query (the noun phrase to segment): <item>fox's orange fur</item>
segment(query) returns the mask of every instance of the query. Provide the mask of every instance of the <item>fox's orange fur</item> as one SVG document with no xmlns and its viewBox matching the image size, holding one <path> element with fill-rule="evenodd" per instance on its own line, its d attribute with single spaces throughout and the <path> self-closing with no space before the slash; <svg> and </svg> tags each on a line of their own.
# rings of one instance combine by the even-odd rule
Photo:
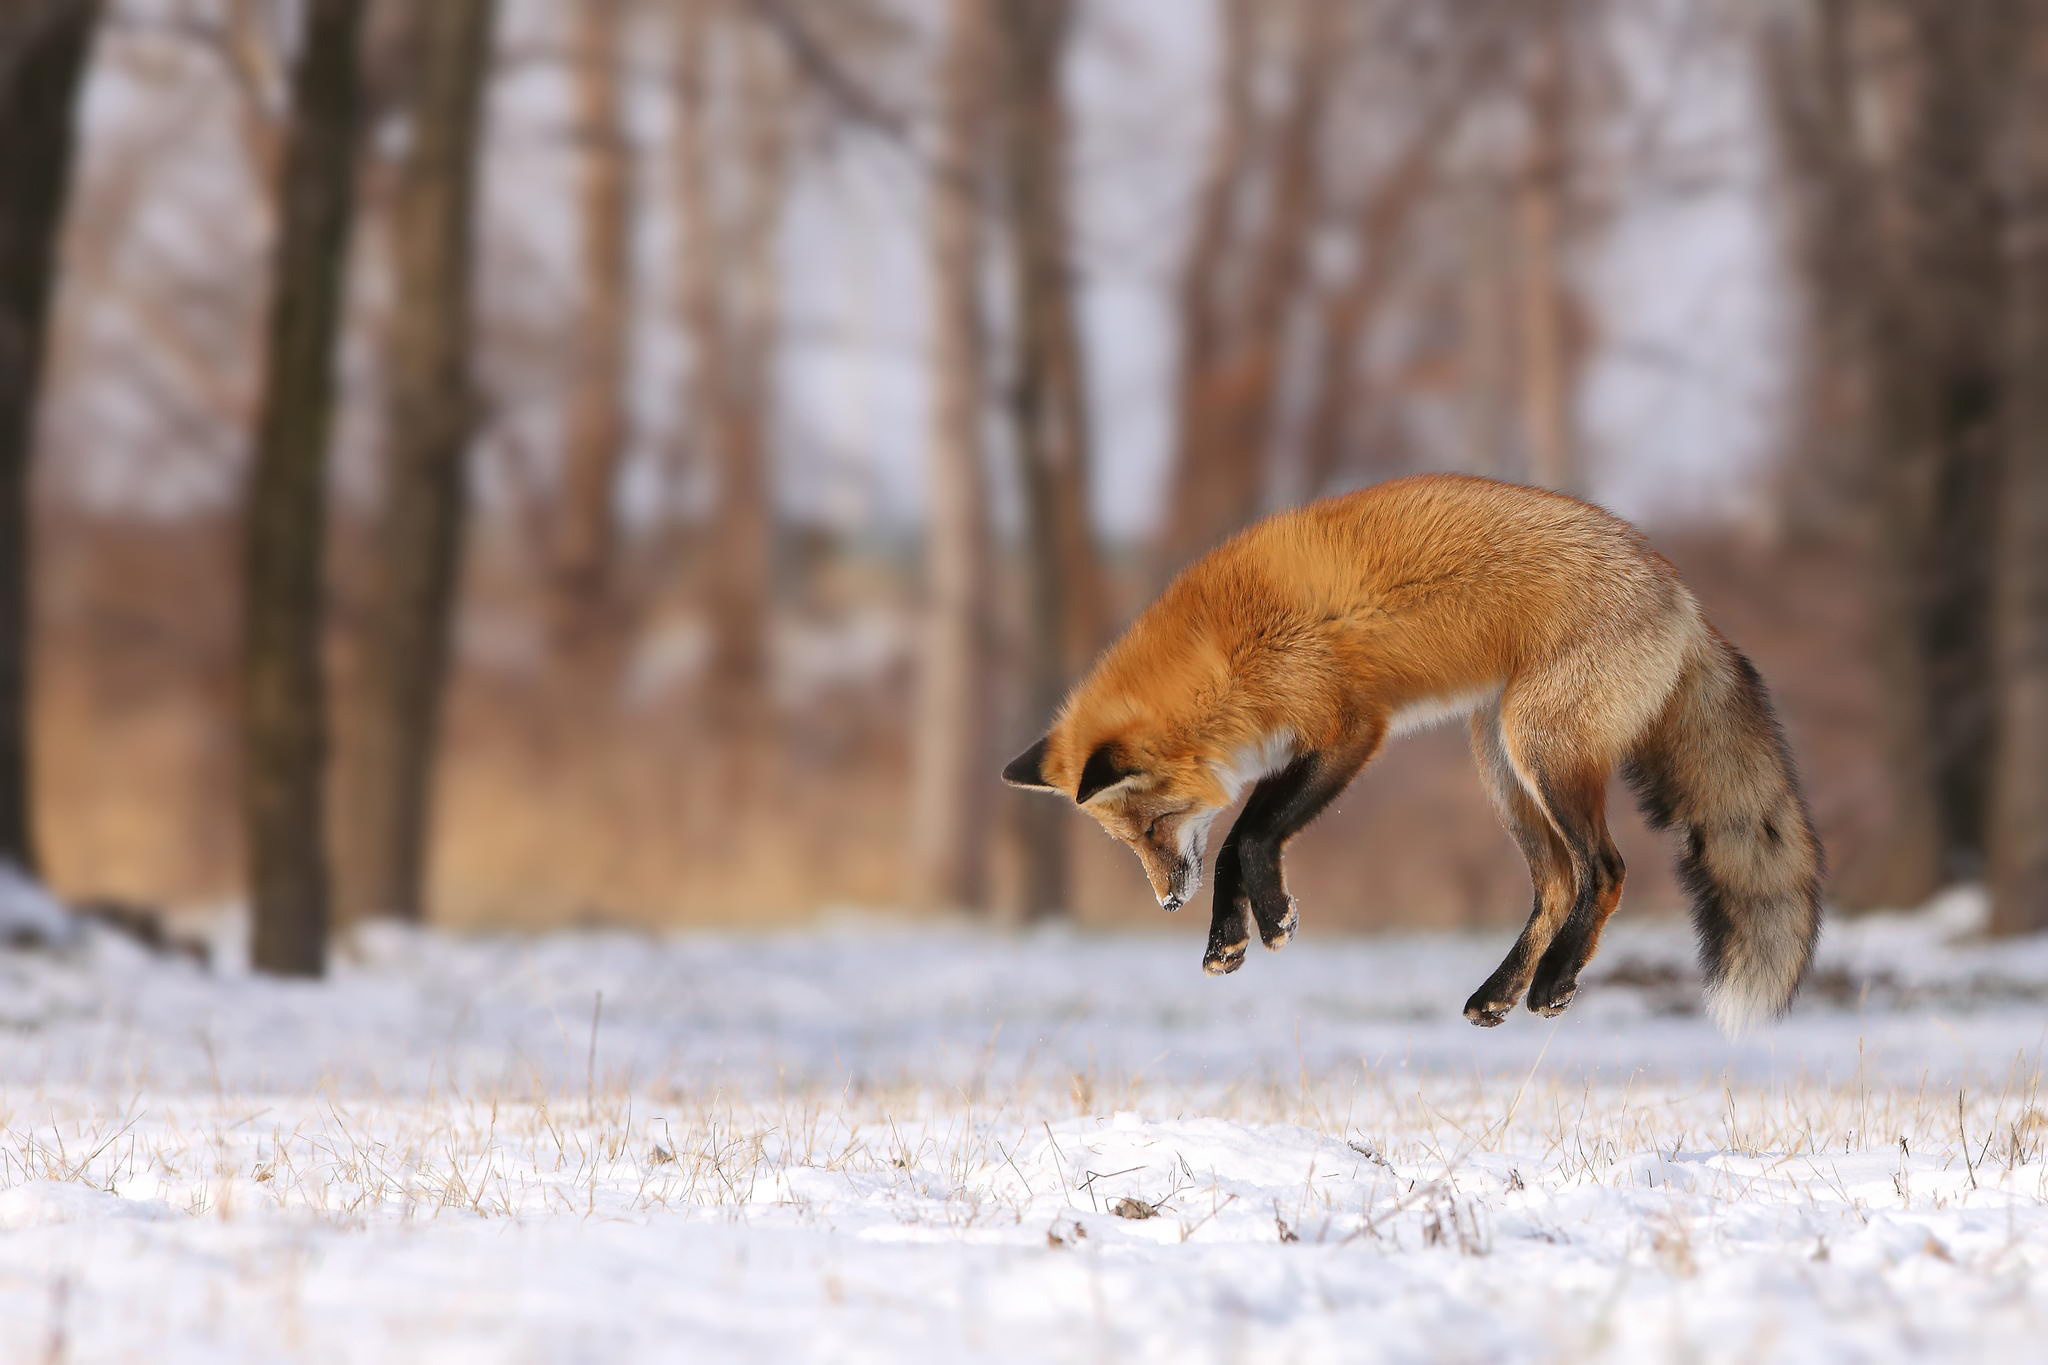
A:
<svg viewBox="0 0 2048 1365">
<path fill-rule="evenodd" d="M 1065 792 L 1139 852 L 1162 902 L 1175 909 L 1194 890 L 1209 821 L 1255 782 L 1243 816 L 1220 852 L 1208 969 L 1231 971 L 1241 962 L 1249 917 L 1272 948 L 1292 934 L 1294 914 L 1279 875 L 1278 848 L 1329 801 L 1389 735 L 1455 715 L 1469 715 L 1476 758 L 1498 809 L 1530 862 L 1537 902 L 1515 951 L 1466 1007 L 1474 1022 L 1495 1023 L 1521 994 L 1547 1014 L 1564 1008 L 1620 894 L 1623 867 L 1604 826 L 1604 787 L 1617 764 L 1626 767 L 1654 821 L 1680 825 L 1713 1006 L 1726 1026 L 1781 1010 L 1797 987 L 1818 930 L 1820 856 L 1789 760 L 1756 673 L 1708 624 L 1673 569 L 1633 527 L 1594 506 L 1559 494 L 1472 477 L 1420 475 L 1277 514 L 1241 533 L 1186 569 L 1076 686 L 1044 739 L 1005 773 L 1013 782 Z"/>
</svg>

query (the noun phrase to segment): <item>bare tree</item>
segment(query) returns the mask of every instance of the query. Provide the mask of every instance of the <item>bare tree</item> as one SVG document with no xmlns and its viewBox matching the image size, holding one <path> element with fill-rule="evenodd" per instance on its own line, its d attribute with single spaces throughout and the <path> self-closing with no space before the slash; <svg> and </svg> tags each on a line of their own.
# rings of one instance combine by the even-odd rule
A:
<svg viewBox="0 0 2048 1365">
<path fill-rule="evenodd" d="M 1994 743 L 1992 592 L 1999 451 L 2016 392 L 2032 380 L 2011 373 L 1999 319 L 2009 316 L 1998 147 L 2007 120 L 2022 6 L 1996 0 L 1953 7 L 1935 0 L 1812 0 L 1772 27 L 1766 68 L 1785 169 L 1798 201 L 1820 382 L 1830 417 L 1836 404 L 1849 408 L 1858 466 L 1849 485 L 1866 492 L 1872 528 L 1876 653 L 1884 681 L 1883 727 L 1895 804 L 1886 892 L 1889 899 L 1912 903 L 1947 881 L 1977 876 L 1984 868 Z"/>
<path fill-rule="evenodd" d="M 2010 66 L 2004 54 L 2014 35 L 2007 6 L 1979 4 L 1955 8 L 1932 0 L 1909 0 L 1906 19 L 1922 64 L 1900 168 L 1902 259 L 1888 295 L 1895 307 L 1876 340 L 1887 514 L 1900 545 L 1914 555 L 1915 614 L 1927 661 L 1926 722 L 1933 738 L 1935 795 L 1942 823 L 1943 872 L 1952 879 L 1982 872 L 1992 741 L 1990 590 L 1998 445 L 2008 393 L 2000 332 L 1986 320 L 2001 317 L 2003 234 L 1995 158 Z"/>
<path fill-rule="evenodd" d="M 925 552 L 926 590 L 912 769 L 910 875 L 915 900 L 928 905 L 979 907 L 986 898 L 989 697 L 988 621 L 990 606 L 987 498 L 983 448 L 985 347 L 982 301 L 982 208 L 979 177 L 991 74 L 989 8 L 984 0 L 952 0 L 939 82 L 941 106 L 937 174 L 927 188 L 932 311 L 933 396 L 927 461 L 931 507 Z"/>
<path fill-rule="evenodd" d="M 767 678 L 767 633 L 772 593 L 773 507 L 772 429 L 774 358 L 780 323 L 778 250 L 786 190 L 791 87 L 783 46 L 770 31 L 739 19 L 714 0 L 684 0 L 678 10 L 678 124 L 676 178 L 682 241 L 682 313 L 691 353 L 691 410 L 717 481 L 717 513 L 709 530 L 707 600 L 713 642 L 706 699 L 725 765 L 724 785 L 736 801 L 750 775 Z M 714 47 L 736 54 L 739 76 L 733 89 L 713 89 L 710 58 Z M 741 150 L 722 157 L 723 133 Z"/>
<path fill-rule="evenodd" d="M 1916 67 L 1900 98 L 1898 148 L 1879 191 L 1888 216 L 1866 336 L 1871 396 L 1869 439 L 1889 599 L 1886 627 L 1904 635 L 1892 644 L 1894 726 L 1921 729 L 1941 879 L 1970 878 L 1982 872 L 1992 737 L 1990 598 L 1996 464 L 2006 391 L 2000 333 L 1986 320 L 2001 317 L 2003 233 L 1994 160 L 2011 66 L 2002 56 L 2013 37 L 2010 6 L 1977 3 L 1954 8 L 1933 0 L 1897 0 L 1892 12 Z M 1914 757 L 1915 741 L 1903 739 L 1901 756 Z"/>
<path fill-rule="evenodd" d="M 1524 97 L 1527 148 L 1516 191 L 1516 220 L 1521 411 L 1529 481 L 1542 486 L 1574 491 L 1579 481 L 1573 410 L 1583 358 L 1573 327 L 1578 313 L 1568 265 L 1570 199 L 1575 169 L 1573 26 L 1582 19 L 1583 0 L 1541 0 L 1536 8 Z"/>
<path fill-rule="evenodd" d="M 627 0 L 583 0 L 574 6 L 573 75 L 581 152 L 580 246 L 583 296 L 567 405 L 559 515 L 554 529 L 552 601 L 554 645 L 565 659 L 586 658 L 602 629 L 611 601 L 616 532 L 614 505 L 618 469 L 627 437 L 625 381 L 629 352 L 631 257 L 631 154 L 624 127 L 620 80 Z"/>
<path fill-rule="evenodd" d="M 1306 489 L 1313 495 L 1324 491 L 1345 462 L 1354 411 L 1362 405 L 1358 389 L 1361 360 L 1374 323 L 1396 281 L 1402 259 L 1400 247 L 1434 185 L 1447 143 L 1456 130 L 1458 103 L 1447 101 L 1444 107 L 1424 110 L 1392 160 L 1361 197 L 1354 215 L 1355 263 L 1350 275 L 1322 299 L 1315 377 L 1303 439 Z"/>
<path fill-rule="evenodd" d="M 36 410 L 56 275 L 57 244 L 71 177 L 76 109 L 98 7 L 97 0 L 31 0 L 0 13 L 0 185 L 7 187 L 0 199 L 0 859 L 32 873 L 38 868 L 32 819 L 29 729 L 30 595 L 30 524 L 28 505 Z"/>
<path fill-rule="evenodd" d="M 2009 299 L 2016 315 L 2009 363 L 2014 385 L 1999 492 L 1998 577 L 1995 617 L 1998 675 L 1998 737 L 1989 869 L 1993 932 L 2018 933 L 2048 929 L 2048 391 L 2039 378 L 2048 372 L 2048 65 L 2041 44 L 2048 36 L 2048 15 L 2035 6 L 2024 28 L 2021 95 L 2014 109 L 2017 208 Z"/>
<path fill-rule="evenodd" d="M 1873 542 L 1875 652 L 1884 683 L 1881 719 L 1892 806 L 1882 890 L 1887 900 L 1910 904 L 1925 899 L 1942 882 L 1944 857 L 1934 739 L 1929 721 L 1932 693 L 1922 628 L 1918 493 L 1876 454 L 1882 442 L 1883 375 L 1879 363 L 1898 304 L 1891 295 L 1914 280 L 1897 262 L 1894 239 L 1877 228 L 1893 215 L 1895 148 L 1868 133 L 1873 104 L 1898 122 L 1894 89 L 1872 91 L 1868 48 L 1877 21 L 1894 17 L 1866 0 L 1814 0 L 1783 10 L 1763 31 L 1765 88 L 1785 187 L 1805 304 L 1805 402 L 1796 463 L 1787 476 L 1793 517 L 1834 516 L 1844 504 L 1868 512 Z"/>
<path fill-rule="evenodd" d="M 1872 204 L 1872 160 L 1858 127 L 1857 0 L 1814 0 L 1783 8 L 1758 30 L 1761 85 L 1770 124 L 1802 311 L 1801 384 L 1787 458 L 1780 467 L 1782 515 L 1793 528 L 1820 530 L 1840 525 L 1844 511 L 1864 509 L 1870 497 L 1858 439 L 1867 389 L 1863 352 L 1869 325 L 1864 312 L 1878 264 L 1868 217 Z"/>
<path fill-rule="evenodd" d="M 1070 0 L 1006 0 L 999 8 L 1003 191 L 1013 306 L 1017 320 L 1009 410 L 1023 493 L 1029 606 L 1027 661 L 1029 710 L 1040 720 L 1050 716 L 1074 673 L 1099 644 L 1103 626 L 1102 589 L 1088 507 L 1089 429 L 1080 333 L 1075 313 L 1073 248 L 1067 193 L 1067 116 L 1060 78 L 1074 16 Z M 1067 848 L 1068 822 L 1037 802 L 1018 804 L 1025 854 L 1022 905 L 1029 918 L 1065 912 L 1071 901 Z"/>
<path fill-rule="evenodd" d="M 254 932 L 252 960 L 261 971 L 315 976 L 324 971 L 330 895 L 323 822 L 327 735 L 321 655 L 324 484 L 333 404 L 333 368 L 352 218 L 362 0 L 310 0 L 291 82 L 291 111 L 280 186 L 280 229 L 273 264 L 264 385 L 247 503 L 243 681 L 246 712 L 245 795 Z"/>
<path fill-rule="evenodd" d="M 466 453 L 476 421 L 472 361 L 472 293 L 479 136 L 495 0 L 441 0 L 409 12 L 416 63 L 407 102 L 410 140 L 397 178 L 389 222 L 394 281 L 388 339 L 387 478 L 362 686 L 362 710 L 353 747 L 355 814 L 344 885 L 356 911 L 422 919 L 434 768 L 444 681 L 448 670 L 465 515 Z"/>
<path fill-rule="evenodd" d="M 1342 54 L 1346 8 L 1303 0 L 1268 6 L 1224 3 L 1225 30 L 1219 62 L 1222 114 L 1180 283 L 1181 346 L 1175 459 L 1167 520 L 1159 554 L 1163 577 L 1263 511 L 1285 333 L 1308 272 L 1317 210 L 1322 200 L 1324 111 Z M 1262 24 L 1278 26 L 1289 96 L 1270 128 L 1261 128 L 1255 98 Z M 1242 203 L 1248 186 L 1264 188 L 1253 214 Z M 1270 152 L 1261 165 L 1254 154 L 1262 145 Z"/>
<path fill-rule="evenodd" d="M 712 535 L 711 613 L 713 629 L 711 698 L 718 723 L 733 739 L 736 753 L 756 741 L 768 677 L 768 628 L 772 604 L 774 360 L 780 324 L 780 237 L 786 192 L 790 87 L 782 53 L 765 32 L 750 25 L 734 33 L 741 46 L 737 139 L 745 172 L 734 191 L 735 213 L 724 248 L 711 256 L 729 262 L 719 334 L 694 338 L 702 349 L 723 351 L 715 370 L 718 387 L 704 410 L 715 437 L 720 507 Z"/>
</svg>

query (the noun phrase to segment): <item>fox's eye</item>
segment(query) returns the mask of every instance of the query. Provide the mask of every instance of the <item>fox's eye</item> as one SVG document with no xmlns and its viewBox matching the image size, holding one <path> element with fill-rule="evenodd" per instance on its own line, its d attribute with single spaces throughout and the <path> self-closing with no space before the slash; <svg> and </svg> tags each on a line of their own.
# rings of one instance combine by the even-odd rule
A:
<svg viewBox="0 0 2048 1365">
<path fill-rule="evenodd" d="M 1146 828 L 1145 836 L 1148 840 L 1156 841 L 1160 828 L 1166 817 L 1162 816 L 1153 820 Z"/>
</svg>

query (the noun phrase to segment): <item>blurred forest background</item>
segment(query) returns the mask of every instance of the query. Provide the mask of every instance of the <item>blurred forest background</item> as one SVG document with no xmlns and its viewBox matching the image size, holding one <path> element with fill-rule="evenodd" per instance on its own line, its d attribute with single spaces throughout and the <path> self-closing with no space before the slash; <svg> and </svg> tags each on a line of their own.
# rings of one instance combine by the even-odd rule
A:
<svg viewBox="0 0 2048 1365">
<path fill-rule="evenodd" d="M 1469 470 L 1581 492 L 1645 524 L 1778 691 L 1845 906 L 1915 903 L 1949 882 L 1988 880 L 2000 930 L 2048 926 L 2048 0 L 10 0 L 0 11 L 0 852 L 70 897 L 173 906 L 252 896 L 261 966 L 318 971 L 329 924 L 381 913 L 454 924 L 763 923 L 843 903 L 1155 922 L 1135 864 L 1068 808 L 1001 789 L 997 767 L 1032 738 L 1087 659 L 1186 559 L 1272 507 L 1417 470 Z M 1312 926 L 1508 924 L 1524 915 L 1527 882 L 1452 730 L 1397 745 L 1290 854 Z M 1637 907 L 1676 904 L 1662 849 L 1624 828 Z"/>
</svg>

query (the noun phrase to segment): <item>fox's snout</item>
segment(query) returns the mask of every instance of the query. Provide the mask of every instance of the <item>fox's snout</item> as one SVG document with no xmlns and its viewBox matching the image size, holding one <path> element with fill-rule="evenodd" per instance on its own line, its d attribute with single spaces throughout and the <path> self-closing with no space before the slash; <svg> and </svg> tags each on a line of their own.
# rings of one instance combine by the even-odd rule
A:
<svg viewBox="0 0 2048 1365">
<path fill-rule="evenodd" d="M 1151 859 L 1144 859 L 1147 863 L 1148 879 L 1152 881 L 1156 896 L 1161 907 L 1168 912 L 1178 911 L 1193 898 L 1201 883 L 1201 864 L 1199 860 L 1182 857 L 1176 859 L 1163 869 L 1163 876 L 1156 873 Z"/>
</svg>

